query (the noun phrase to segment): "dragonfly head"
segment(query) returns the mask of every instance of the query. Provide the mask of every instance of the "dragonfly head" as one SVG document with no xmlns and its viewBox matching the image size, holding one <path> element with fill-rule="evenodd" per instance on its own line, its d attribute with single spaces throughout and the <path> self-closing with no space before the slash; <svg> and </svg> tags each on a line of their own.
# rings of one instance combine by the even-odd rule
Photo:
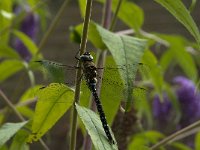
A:
<svg viewBox="0 0 200 150">
<path fill-rule="evenodd" d="M 83 61 L 93 61 L 93 56 L 88 52 L 86 52 L 80 56 L 80 60 Z"/>
</svg>

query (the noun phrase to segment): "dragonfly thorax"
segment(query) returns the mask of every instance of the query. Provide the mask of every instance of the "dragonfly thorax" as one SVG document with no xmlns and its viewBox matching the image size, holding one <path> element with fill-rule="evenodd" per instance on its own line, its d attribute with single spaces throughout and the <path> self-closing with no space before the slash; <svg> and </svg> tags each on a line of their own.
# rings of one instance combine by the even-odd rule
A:
<svg viewBox="0 0 200 150">
<path fill-rule="evenodd" d="M 93 56 L 88 52 L 86 52 L 80 56 L 80 60 L 83 61 L 93 61 Z"/>
</svg>

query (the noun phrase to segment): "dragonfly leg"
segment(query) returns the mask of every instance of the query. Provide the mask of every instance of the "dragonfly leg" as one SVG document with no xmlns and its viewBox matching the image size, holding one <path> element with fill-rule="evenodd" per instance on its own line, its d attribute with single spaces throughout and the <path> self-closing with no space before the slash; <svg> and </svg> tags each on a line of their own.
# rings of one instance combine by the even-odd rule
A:
<svg viewBox="0 0 200 150">
<path fill-rule="evenodd" d="M 78 53 L 80 55 L 80 50 L 78 50 L 75 56 L 75 59 L 80 60 L 80 56 L 78 58 Z"/>
</svg>

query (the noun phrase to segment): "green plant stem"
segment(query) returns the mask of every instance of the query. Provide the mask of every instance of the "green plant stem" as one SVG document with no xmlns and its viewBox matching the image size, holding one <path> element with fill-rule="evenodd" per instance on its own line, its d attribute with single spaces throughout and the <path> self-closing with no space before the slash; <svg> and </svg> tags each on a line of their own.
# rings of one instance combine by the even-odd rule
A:
<svg viewBox="0 0 200 150">
<path fill-rule="evenodd" d="M 164 146 L 175 139 L 176 138 L 181 135 L 195 128 L 200 127 L 200 120 L 196 122 L 180 130 L 165 138 L 156 144 L 151 147 L 150 150 L 155 150 L 162 146 Z"/>
<path fill-rule="evenodd" d="M 38 46 L 38 50 L 36 54 L 37 56 L 39 53 L 46 43 L 49 37 L 49 36 L 54 30 L 59 21 L 62 16 L 65 9 L 69 1 L 70 0 L 65 0 L 62 5 L 55 17 L 51 24 L 50 25 L 48 29 L 41 40 Z"/>
<path fill-rule="evenodd" d="M 72 113 L 73 111 L 72 116 L 71 133 L 70 150 L 75 150 L 76 141 L 77 127 L 77 112 L 75 108 L 75 103 L 77 103 L 78 105 L 80 98 L 80 91 L 81 79 L 80 81 L 82 74 L 82 70 L 80 69 L 78 69 L 76 73 L 76 86 L 75 90 L 74 103 Z M 82 35 L 80 47 L 80 55 L 82 55 L 85 51 L 87 40 L 88 31 L 90 19 L 91 15 L 92 3 L 93 0 L 87 0 L 86 8 L 85 19 L 84 19 Z M 81 61 L 78 61 L 77 67 L 81 66 Z"/>
<path fill-rule="evenodd" d="M 30 81 L 31 87 L 34 87 L 35 85 L 35 77 L 33 71 L 29 68 L 29 64 L 28 63 L 24 61 L 23 63 L 25 67 Z"/>
<path fill-rule="evenodd" d="M 118 5 L 117 3 L 117 8 L 116 9 L 113 17 L 112 20 L 109 30 L 112 31 L 113 31 L 114 28 L 117 20 L 118 13 L 119 11 L 123 0 L 119 0 Z"/>
<path fill-rule="evenodd" d="M 189 8 L 190 14 L 194 9 L 196 5 L 197 1 L 198 0 L 192 0 L 191 4 Z"/>
<path fill-rule="evenodd" d="M 19 113 L 15 107 L 3 92 L 4 91 L 0 90 L 0 95 L 1 95 L 3 99 L 6 103 L 16 115 L 21 121 L 25 121 L 25 120 L 21 114 Z"/>
<path fill-rule="evenodd" d="M 11 109 L 16 115 L 19 119 L 19 120 L 24 121 L 25 121 L 24 117 L 21 115 L 15 107 L 16 106 L 11 103 L 11 102 L 1 89 L 0 90 L 0 94 L 3 99 L 5 102 Z M 44 148 L 45 150 L 49 150 L 48 146 L 46 145 L 42 139 L 39 140 L 41 144 Z"/>
<path fill-rule="evenodd" d="M 110 25 L 111 15 L 112 0 L 106 0 L 104 7 L 103 15 L 102 20 L 102 26 L 107 29 L 108 29 Z M 96 63 L 97 64 L 97 68 L 102 68 L 104 66 L 106 58 L 107 52 L 107 50 L 98 50 L 98 55 Z M 92 148 L 92 143 L 89 135 L 87 134 L 84 141 L 84 149 L 87 150 L 91 150 Z M 101 84 L 102 86 L 102 82 L 103 81 L 99 80 L 98 79 L 96 87 L 98 95 L 99 93 L 100 95 Z M 90 108 L 95 111 L 96 111 L 96 107 L 95 103 L 93 99 L 93 96 L 91 96 L 91 100 L 90 101 L 91 103 Z M 103 76 L 103 70 L 101 69 L 99 69 L 97 73 L 98 75 Z"/>
<path fill-rule="evenodd" d="M 112 7 L 112 0 L 106 0 L 103 13 L 102 22 L 102 26 L 107 29 L 109 28 L 111 19 L 112 9 L 111 11 Z"/>
</svg>

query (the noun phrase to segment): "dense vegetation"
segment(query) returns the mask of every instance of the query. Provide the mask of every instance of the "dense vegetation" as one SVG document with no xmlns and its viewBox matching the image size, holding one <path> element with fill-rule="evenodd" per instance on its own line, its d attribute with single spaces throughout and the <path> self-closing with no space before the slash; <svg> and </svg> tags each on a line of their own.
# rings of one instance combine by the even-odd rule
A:
<svg viewBox="0 0 200 150">
<path fill-rule="evenodd" d="M 199 126 L 200 112 L 199 71 L 200 63 L 199 59 L 200 35 L 199 30 L 191 15 L 196 5 L 196 0 L 192 1 L 188 9 L 181 0 L 155 0 L 151 2 L 162 6 L 190 33 L 194 40 L 192 41 L 180 35 L 176 35 L 156 33 L 150 33 L 143 30 L 144 18 L 144 12 L 135 2 L 126 0 L 79 0 L 77 6 L 84 21 L 77 25 L 70 28 L 70 40 L 81 47 L 77 51 L 77 57 L 87 51 L 87 42 L 92 44 L 94 51 L 92 52 L 98 67 L 105 69 L 102 83 L 97 90 L 102 92 L 100 97 L 105 114 L 116 141 L 115 145 L 109 143 L 100 122 L 99 116 L 95 112 L 96 108 L 90 96 L 90 92 L 81 79 L 82 75 L 80 67 L 70 68 L 76 72 L 76 83 L 72 86 L 66 83 L 66 71 L 63 64 L 46 60 L 42 54 L 43 48 L 59 20 L 62 13 L 71 4 L 65 0 L 55 18 L 47 26 L 47 10 L 46 1 L 34 0 L 24 0 L 18 1 L 12 0 L 0 1 L 0 81 L 2 85 L 10 82 L 11 78 L 19 79 L 19 72 L 25 72 L 28 77 L 29 81 L 24 88 L 15 87 L 15 83 L 11 84 L 19 94 L 20 98 L 11 96 L 13 95 L 0 87 L 1 106 L 0 113 L 0 149 L 23 150 L 31 149 L 38 140 L 44 149 L 52 149 L 51 129 L 62 116 L 67 113 L 66 122 L 63 126 L 70 126 L 66 131 L 66 149 L 92 149 L 107 150 L 111 149 L 130 150 L 166 149 L 181 150 L 200 149 L 200 139 Z M 91 8 L 97 4 L 103 6 L 103 13 L 100 24 L 90 18 L 96 10 Z M 43 80 L 48 80 L 45 85 L 37 83 L 38 73 L 43 73 Z M 128 30 L 119 31 L 115 28 L 119 22 L 124 24 Z M 42 30 L 41 38 L 37 37 Z M 159 55 L 154 52 L 159 51 Z M 77 61 L 77 66 L 81 64 Z"/>
</svg>

